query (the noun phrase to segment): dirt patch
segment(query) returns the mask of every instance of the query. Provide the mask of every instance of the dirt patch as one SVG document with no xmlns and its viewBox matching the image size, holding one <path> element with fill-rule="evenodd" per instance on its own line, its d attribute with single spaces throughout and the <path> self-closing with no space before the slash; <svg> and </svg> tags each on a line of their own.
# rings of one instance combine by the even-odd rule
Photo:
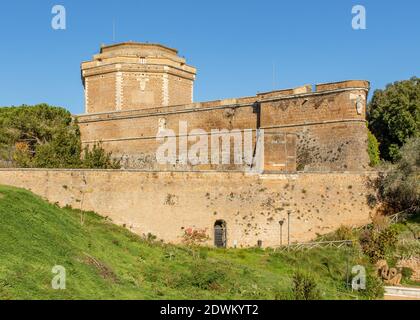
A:
<svg viewBox="0 0 420 320">
<path fill-rule="evenodd" d="M 6 196 L 5 195 L 0 192 L 0 199 L 2 199 Z"/>
<path fill-rule="evenodd" d="M 118 279 L 116 275 L 112 270 L 112 269 L 107 266 L 103 263 L 97 259 L 87 254 L 85 254 L 84 262 L 88 265 L 94 266 L 102 277 L 105 279 L 111 280 L 113 282 L 117 282 Z"/>
</svg>

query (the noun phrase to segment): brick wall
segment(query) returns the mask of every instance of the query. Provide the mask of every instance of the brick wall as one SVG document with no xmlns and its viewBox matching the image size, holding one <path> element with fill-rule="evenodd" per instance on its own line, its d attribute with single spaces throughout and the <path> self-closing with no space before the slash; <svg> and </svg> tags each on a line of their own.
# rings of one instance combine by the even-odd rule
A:
<svg viewBox="0 0 420 320">
<path fill-rule="evenodd" d="M 95 55 L 91 61 L 83 62 L 81 66 L 82 78 L 85 89 L 86 113 L 95 113 L 141 109 L 178 104 L 192 103 L 193 87 L 196 69 L 187 65 L 185 59 L 178 56 L 176 50 L 157 44 L 128 42 L 102 47 L 99 54 Z"/>
<path fill-rule="evenodd" d="M 265 141 L 267 149 L 273 152 L 267 152 L 267 170 L 281 171 L 282 167 L 287 170 L 314 171 L 345 170 L 355 171 L 368 169 L 367 134 L 365 119 L 365 110 L 367 91 L 370 83 L 363 81 L 348 81 L 332 84 L 318 85 L 316 92 L 311 92 L 311 88 L 307 86 L 300 88 L 263 93 L 253 97 L 223 100 L 130 111 L 83 115 L 79 116 L 79 121 L 83 144 L 88 145 L 95 141 L 101 140 L 105 149 L 112 151 L 115 157 L 123 159 L 123 165 L 127 168 L 156 169 L 156 151 L 159 145 L 155 138 L 159 128 L 159 123 L 164 122 L 167 128 L 179 133 L 178 126 L 180 121 L 188 122 L 188 131 L 199 128 L 209 132 L 213 129 L 254 129 L 261 128 L 270 134 Z M 278 139 L 273 141 L 274 135 L 297 136 L 289 139 L 289 151 L 285 153 L 281 148 L 277 150 L 272 149 Z M 166 168 L 172 170 L 187 170 L 184 166 L 172 167 Z M 232 169 L 242 169 L 236 166 L 231 166 Z M 271 164 L 281 164 L 276 167 Z M 227 169 L 219 167 L 215 169 Z"/>
</svg>

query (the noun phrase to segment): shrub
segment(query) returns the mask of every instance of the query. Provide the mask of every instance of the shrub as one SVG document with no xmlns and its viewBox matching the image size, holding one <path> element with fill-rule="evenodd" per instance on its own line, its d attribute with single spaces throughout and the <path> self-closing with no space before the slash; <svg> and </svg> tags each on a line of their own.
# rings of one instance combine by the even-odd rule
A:
<svg viewBox="0 0 420 320">
<path fill-rule="evenodd" d="M 373 300 L 383 298 L 384 294 L 384 287 L 383 283 L 376 274 L 372 273 L 367 273 L 366 276 L 366 287 L 364 290 L 360 290 L 360 295 L 366 299 L 371 300 Z"/>
<path fill-rule="evenodd" d="M 206 242 L 209 238 L 207 234 L 207 229 L 198 229 L 188 228 L 184 230 L 183 238 L 183 242 L 188 245 L 195 245 Z"/>
<path fill-rule="evenodd" d="M 86 147 L 84 150 L 84 156 L 82 162 L 82 167 L 86 168 L 109 169 L 121 169 L 120 161 L 112 158 L 112 152 L 106 152 L 102 147 L 100 143 L 95 143 L 92 148 Z"/>
<path fill-rule="evenodd" d="M 316 282 L 312 275 L 300 271 L 296 271 L 293 276 L 293 286 L 292 290 L 293 294 L 295 300 L 317 300 L 321 299 L 319 290 L 318 290 Z"/>
<path fill-rule="evenodd" d="M 143 239 L 143 240 L 150 243 L 154 243 L 157 239 L 157 236 L 149 232 L 149 233 L 145 234 L 144 233 L 142 237 Z"/>
<path fill-rule="evenodd" d="M 372 209 L 375 208 L 378 203 L 378 201 L 377 197 L 373 194 L 369 194 L 366 196 L 366 200 L 369 207 L 370 208 Z"/>
<path fill-rule="evenodd" d="M 380 177 L 377 183 L 379 188 L 379 194 L 382 200 L 389 209 L 396 212 L 405 211 L 412 213 L 420 213 L 420 181 L 419 177 L 420 155 L 420 136 L 409 140 L 401 149 L 399 153 L 400 157 L 397 163 L 382 177 Z"/>
<path fill-rule="evenodd" d="M 347 226 L 342 225 L 333 233 L 326 238 L 326 240 L 332 241 L 351 240 L 352 240 L 356 237 L 354 237 L 352 228 Z"/>
<path fill-rule="evenodd" d="M 370 161 L 370 166 L 373 167 L 377 166 L 380 162 L 380 157 L 379 144 L 375 136 L 368 129 L 368 153 Z"/>
<path fill-rule="evenodd" d="M 362 231 L 359 240 L 363 251 L 370 259 L 374 263 L 379 260 L 383 259 L 394 250 L 398 241 L 398 233 L 396 229 L 391 226 L 385 229 L 381 230 L 374 226 L 369 229 Z"/>
<path fill-rule="evenodd" d="M 377 230 L 380 231 L 382 231 L 391 226 L 390 221 L 388 217 L 380 214 L 376 215 L 372 218 L 372 227 Z"/>
<path fill-rule="evenodd" d="M 402 267 L 401 272 L 402 275 L 404 279 L 410 280 L 413 274 L 413 270 L 410 268 L 406 267 Z"/>
</svg>

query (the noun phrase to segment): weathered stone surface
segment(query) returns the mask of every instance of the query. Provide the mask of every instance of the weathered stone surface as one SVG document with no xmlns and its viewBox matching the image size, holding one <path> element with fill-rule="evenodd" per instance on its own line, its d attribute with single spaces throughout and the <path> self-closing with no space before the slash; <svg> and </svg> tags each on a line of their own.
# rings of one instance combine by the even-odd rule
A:
<svg viewBox="0 0 420 320">
<path fill-rule="evenodd" d="M 93 210 L 104 216 L 108 216 L 116 223 L 124 226 L 139 234 L 151 233 L 168 242 L 180 243 L 185 228 L 206 229 L 210 238 L 208 244 L 213 245 L 213 228 L 216 220 L 225 220 L 227 227 L 227 245 L 233 247 L 235 240 L 238 246 L 256 246 L 259 239 L 264 246 L 277 246 L 280 242 L 280 220 L 285 219 L 283 227 L 283 244 L 287 243 L 287 217 L 290 212 L 290 240 L 299 242 L 311 240 L 318 234 L 324 234 L 333 231 L 342 225 L 351 226 L 359 226 L 368 223 L 374 211 L 367 205 L 367 196 L 372 192 L 367 185 L 368 173 L 312 173 L 249 175 L 239 172 L 159 172 L 104 170 L 10 170 L 2 169 L 0 173 L 0 183 L 29 189 L 53 203 L 57 202 L 62 206 L 68 205 L 85 210 Z"/>
<path fill-rule="evenodd" d="M 129 110 L 191 103 L 193 98 L 193 82 L 195 78 L 196 69 L 185 64 L 185 59 L 178 56 L 176 50 L 157 44 L 128 42 L 101 47 L 100 54 L 95 55 L 92 61 L 83 62 L 81 66 L 83 83 L 85 88 L 85 113 L 96 113 Z"/>
<path fill-rule="evenodd" d="M 78 116 L 82 137 L 82 143 L 86 146 L 101 140 L 105 149 L 112 151 L 114 156 L 121 159 L 125 168 L 164 170 L 245 170 L 243 165 L 184 166 L 180 165 L 161 166 L 157 164 L 155 155 L 159 144 L 156 140 L 156 135 L 162 123 L 177 134 L 179 121 L 188 122 L 188 130 L 201 129 L 206 131 L 227 129 L 252 130 L 263 129 L 268 133 L 265 138 L 266 171 L 317 171 L 340 170 L 350 171 L 367 170 L 369 161 L 367 151 L 367 132 L 365 122 L 366 101 L 369 85 L 368 81 L 354 80 L 316 85 L 315 91 L 308 85 L 296 88 L 260 93 L 255 96 L 196 103 L 192 103 L 192 92 L 196 69 L 185 64 L 185 60 L 177 56 L 177 51 L 157 44 L 124 43 L 101 47 L 101 53 L 94 56 L 93 61 L 82 63 L 82 77 L 84 81 L 86 97 L 86 114 Z M 288 141 L 280 146 L 277 142 Z"/>
</svg>

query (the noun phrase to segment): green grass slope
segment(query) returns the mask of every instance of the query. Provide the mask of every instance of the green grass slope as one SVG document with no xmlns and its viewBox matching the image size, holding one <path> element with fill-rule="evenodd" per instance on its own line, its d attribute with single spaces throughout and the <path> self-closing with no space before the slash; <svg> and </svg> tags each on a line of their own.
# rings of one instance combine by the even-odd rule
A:
<svg viewBox="0 0 420 320">
<path fill-rule="evenodd" d="M 291 297 L 292 275 L 297 269 L 314 274 L 322 299 L 348 299 L 357 298 L 357 294 L 346 287 L 346 270 L 353 265 L 362 263 L 359 254 L 351 249 L 316 249 L 304 252 L 276 252 L 272 250 L 250 249 L 234 249 L 224 250 L 209 248 L 194 248 L 165 244 L 155 241 L 148 241 L 93 213 L 85 213 L 85 221 L 81 226 L 80 211 L 67 208 L 62 209 L 25 190 L 0 185 L 0 299 L 279 299 Z M 65 290 L 55 290 L 51 288 L 52 268 L 56 265 L 65 266 L 67 279 Z"/>
</svg>

